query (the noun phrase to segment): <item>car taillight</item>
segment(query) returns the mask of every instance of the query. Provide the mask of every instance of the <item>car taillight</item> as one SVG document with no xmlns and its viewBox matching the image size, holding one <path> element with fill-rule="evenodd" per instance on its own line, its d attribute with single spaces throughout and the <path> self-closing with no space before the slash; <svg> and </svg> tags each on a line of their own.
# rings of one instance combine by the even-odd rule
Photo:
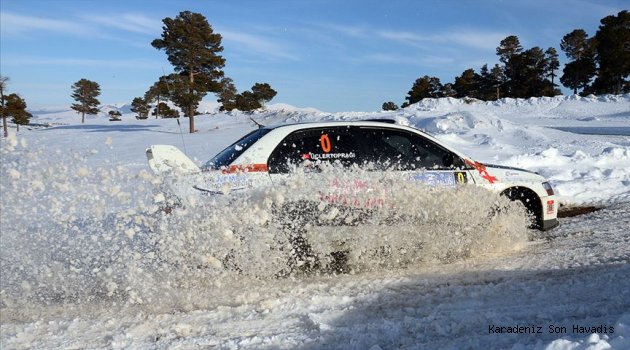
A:
<svg viewBox="0 0 630 350">
<path fill-rule="evenodd" d="M 544 182 L 543 184 L 542 182 L 543 187 L 546 191 L 548 195 L 554 195 L 554 191 L 550 184 L 548 182 Z"/>
</svg>

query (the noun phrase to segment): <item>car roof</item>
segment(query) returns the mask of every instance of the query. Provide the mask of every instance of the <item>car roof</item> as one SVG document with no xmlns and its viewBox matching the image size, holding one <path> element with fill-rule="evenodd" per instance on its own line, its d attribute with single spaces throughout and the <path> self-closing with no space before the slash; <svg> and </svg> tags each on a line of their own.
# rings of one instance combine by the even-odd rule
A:
<svg viewBox="0 0 630 350">
<path fill-rule="evenodd" d="M 381 127 L 401 129 L 410 130 L 424 134 L 431 137 L 431 135 L 422 130 L 408 126 L 397 124 L 396 120 L 390 119 L 366 119 L 364 120 L 341 120 L 325 121 L 305 122 L 301 122 L 268 126 L 263 127 L 263 129 L 276 130 L 281 129 L 288 132 L 305 129 L 336 126 L 364 126 Z"/>
</svg>

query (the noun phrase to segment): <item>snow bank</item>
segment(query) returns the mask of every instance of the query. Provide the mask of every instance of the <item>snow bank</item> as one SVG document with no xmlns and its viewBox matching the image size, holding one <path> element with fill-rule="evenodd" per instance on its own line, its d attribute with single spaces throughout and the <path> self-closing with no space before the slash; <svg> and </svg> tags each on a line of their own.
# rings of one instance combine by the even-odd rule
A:
<svg viewBox="0 0 630 350">
<path fill-rule="evenodd" d="M 553 184 L 559 195 L 562 202 L 571 204 L 623 202 L 630 202 L 630 192 L 628 188 L 628 181 L 630 177 L 630 147 L 606 147 L 598 154 L 588 154 L 581 150 L 577 150 L 569 154 L 563 154 L 556 148 L 552 147 L 543 151 L 532 154 L 524 154 L 508 158 L 504 163 L 508 165 L 537 170 L 547 177 Z"/>
</svg>

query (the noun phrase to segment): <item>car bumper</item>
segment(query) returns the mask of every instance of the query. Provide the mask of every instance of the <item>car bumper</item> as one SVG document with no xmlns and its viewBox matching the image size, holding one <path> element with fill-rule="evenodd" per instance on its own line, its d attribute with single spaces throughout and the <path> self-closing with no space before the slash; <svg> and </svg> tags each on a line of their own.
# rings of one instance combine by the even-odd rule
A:
<svg viewBox="0 0 630 350">
<path fill-rule="evenodd" d="M 555 219 L 544 220 L 542 223 L 541 231 L 546 231 L 554 228 L 558 226 L 559 224 L 559 222 L 557 218 L 553 218 Z"/>
</svg>

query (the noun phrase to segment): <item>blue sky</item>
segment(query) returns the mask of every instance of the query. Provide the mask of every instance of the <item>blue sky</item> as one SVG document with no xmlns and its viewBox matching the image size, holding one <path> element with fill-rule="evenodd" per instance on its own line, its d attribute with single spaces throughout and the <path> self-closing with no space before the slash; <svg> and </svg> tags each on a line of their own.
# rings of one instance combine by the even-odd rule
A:
<svg viewBox="0 0 630 350">
<path fill-rule="evenodd" d="M 301 107 L 312 107 L 329 112 L 379 110 L 384 101 L 402 103 L 414 80 L 424 75 L 437 76 L 443 83 L 450 82 L 466 68 L 478 70 L 485 62 L 491 66 L 499 62 L 494 50 L 507 35 L 517 35 L 525 48 L 554 46 L 558 51 L 562 62 L 566 59 L 558 46 L 562 36 L 577 28 L 582 28 L 594 36 L 601 18 L 630 8 L 630 0 L 575 1 L 551 0 L 502 1 L 498 0 L 453 1 L 445 0 L 414 1 L 330 0 L 241 1 L 181 0 L 122 1 L 53 0 L 2 0 L 0 7 L 0 74 L 10 77 L 8 91 L 20 94 L 31 108 L 72 104 L 71 85 L 83 77 L 100 83 L 102 103 L 128 102 L 144 93 L 161 75 L 172 71 L 164 52 L 153 48 L 149 43 L 161 35 L 163 17 L 176 17 L 181 10 L 203 13 L 215 31 L 223 36 L 224 56 L 227 61 L 224 73 L 234 80 L 239 91 L 247 90 L 256 82 L 266 82 L 279 92 L 271 103 L 279 102 Z M 204 100 L 213 102 L 217 98 L 211 94 Z"/>
</svg>

